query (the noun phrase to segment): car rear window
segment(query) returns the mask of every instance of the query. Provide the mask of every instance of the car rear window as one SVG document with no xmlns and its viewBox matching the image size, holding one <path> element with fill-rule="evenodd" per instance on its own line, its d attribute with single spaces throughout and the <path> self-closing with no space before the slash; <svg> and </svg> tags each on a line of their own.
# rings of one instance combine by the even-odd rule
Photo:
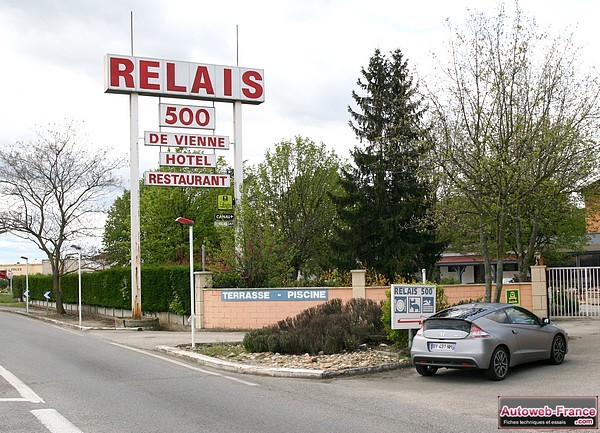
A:
<svg viewBox="0 0 600 433">
<path fill-rule="evenodd" d="M 425 320 L 423 324 L 424 330 L 443 329 L 456 330 L 463 331 L 468 333 L 470 331 L 471 325 L 470 323 L 465 321 L 465 320 L 449 318 L 445 319 L 440 319 L 430 318 Z"/>
<path fill-rule="evenodd" d="M 459 307 L 452 307 L 435 314 L 430 318 L 448 318 L 467 319 L 477 315 L 488 310 L 489 309 L 484 307 L 478 306 L 474 306 L 472 307 L 463 308 Z"/>
</svg>

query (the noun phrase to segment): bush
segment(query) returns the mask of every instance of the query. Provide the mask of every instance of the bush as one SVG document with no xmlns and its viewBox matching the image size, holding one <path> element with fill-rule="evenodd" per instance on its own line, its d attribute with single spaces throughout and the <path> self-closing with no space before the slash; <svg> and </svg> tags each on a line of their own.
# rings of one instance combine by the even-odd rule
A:
<svg viewBox="0 0 600 433">
<path fill-rule="evenodd" d="M 353 299 L 343 305 L 341 299 L 333 299 L 328 302 L 304 311 L 293 318 L 288 318 L 279 322 L 275 325 L 248 332 L 244 337 L 243 344 L 246 351 L 251 352 L 269 352 L 285 354 L 317 354 L 321 352 L 325 354 L 341 353 L 347 351 L 354 351 L 362 344 L 385 339 L 385 333 L 381 319 L 381 307 L 371 300 L 359 299 Z"/>
</svg>

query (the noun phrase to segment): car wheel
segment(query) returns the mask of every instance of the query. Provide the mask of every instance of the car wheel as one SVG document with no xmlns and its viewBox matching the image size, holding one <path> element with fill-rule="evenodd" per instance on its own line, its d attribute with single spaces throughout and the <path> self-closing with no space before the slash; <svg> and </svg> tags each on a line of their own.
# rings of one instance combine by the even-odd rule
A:
<svg viewBox="0 0 600 433">
<path fill-rule="evenodd" d="M 417 364 L 415 367 L 417 372 L 421 375 L 424 376 L 431 376 L 435 375 L 438 369 L 439 368 L 431 366 L 425 365 L 421 365 Z"/>
<path fill-rule="evenodd" d="M 550 356 L 549 361 L 550 364 L 557 365 L 561 364 L 564 360 L 566 351 L 566 346 L 564 337 L 561 335 L 556 335 L 552 343 Z"/>
<path fill-rule="evenodd" d="M 497 381 L 503 380 L 506 376 L 508 372 L 509 364 L 509 355 L 507 350 L 503 347 L 499 347 L 494 350 L 491 358 L 489 367 L 486 371 L 487 377 L 492 380 Z"/>
</svg>

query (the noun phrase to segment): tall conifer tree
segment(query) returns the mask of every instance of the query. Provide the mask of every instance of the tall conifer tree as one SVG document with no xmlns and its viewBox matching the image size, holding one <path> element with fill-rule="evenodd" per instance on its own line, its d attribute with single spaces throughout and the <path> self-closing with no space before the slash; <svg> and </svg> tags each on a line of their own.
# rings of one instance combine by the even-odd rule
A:
<svg viewBox="0 0 600 433">
<path fill-rule="evenodd" d="M 356 267 L 357 262 L 393 279 L 396 275 L 411 277 L 422 268 L 431 270 L 444 246 L 436 241 L 432 214 L 434 190 L 427 174 L 427 152 L 421 122 L 423 112 L 417 90 L 405 60 L 400 50 L 394 50 L 388 59 L 377 49 L 371 58 L 367 69 L 363 68 L 357 84 L 360 91 L 351 93 L 358 110 L 348 107 L 351 116 L 350 125 L 361 142 L 351 152 L 354 164 L 342 170 L 342 185 L 344 193 L 334 198 L 338 210 L 339 222 L 336 227 L 337 237 L 334 245 L 342 268 Z"/>
</svg>

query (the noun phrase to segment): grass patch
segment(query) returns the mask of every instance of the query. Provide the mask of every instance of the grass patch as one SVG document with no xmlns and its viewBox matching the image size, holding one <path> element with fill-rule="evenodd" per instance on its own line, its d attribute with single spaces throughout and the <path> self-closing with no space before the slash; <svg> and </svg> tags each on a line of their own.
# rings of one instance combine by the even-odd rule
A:
<svg viewBox="0 0 600 433">
<path fill-rule="evenodd" d="M 209 344 L 200 344 L 195 347 L 196 352 L 205 355 L 213 357 L 220 358 L 233 357 L 245 352 L 243 345 L 235 343 L 211 343 Z"/>
</svg>

